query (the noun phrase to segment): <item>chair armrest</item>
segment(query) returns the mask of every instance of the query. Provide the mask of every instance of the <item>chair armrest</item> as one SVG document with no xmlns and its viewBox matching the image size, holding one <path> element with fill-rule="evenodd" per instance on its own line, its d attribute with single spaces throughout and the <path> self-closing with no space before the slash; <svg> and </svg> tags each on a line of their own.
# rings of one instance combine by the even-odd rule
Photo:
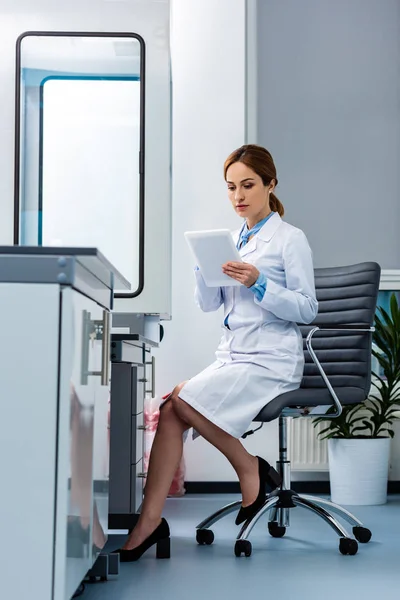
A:
<svg viewBox="0 0 400 600">
<path fill-rule="evenodd" d="M 328 330 L 333 331 L 353 331 L 369 333 L 375 331 L 375 327 L 362 327 L 361 325 L 343 324 L 327 324 L 322 326 L 316 326 L 313 328 L 315 331 L 320 330 L 324 331 Z"/>
<path fill-rule="evenodd" d="M 375 331 L 375 327 L 362 327 L 358 325 L 336 325 L 325 325 L 321 327 L 317 326 L 313 327 L 307 335 L 306 342 L 307 349 L 314 363 L 317 367 L 331 395 L 337 411 L 329 415 L 329 418 L 338 418 L 342 413 L 343 407 L 320 363 L 312 347 L 312 336 L 318 331 L 354 331 L 368 333 Z"/>
</svg>

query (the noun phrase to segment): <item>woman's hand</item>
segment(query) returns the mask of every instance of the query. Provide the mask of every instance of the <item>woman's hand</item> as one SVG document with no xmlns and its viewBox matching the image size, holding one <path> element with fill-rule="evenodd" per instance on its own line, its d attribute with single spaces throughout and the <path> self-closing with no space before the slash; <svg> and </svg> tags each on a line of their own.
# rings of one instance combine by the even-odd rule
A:
<svg viewBox="0 0 400 600">
<path fill-rule="evenodd" d="M 257 280 L 259 275 L 259 271 L 255 266 L 248 263 L 242 262 L 229 262 L 222 265 L 223 272 L 234 279 L 235 279 L 247 287 L 251 287 Z"/>
</svg>

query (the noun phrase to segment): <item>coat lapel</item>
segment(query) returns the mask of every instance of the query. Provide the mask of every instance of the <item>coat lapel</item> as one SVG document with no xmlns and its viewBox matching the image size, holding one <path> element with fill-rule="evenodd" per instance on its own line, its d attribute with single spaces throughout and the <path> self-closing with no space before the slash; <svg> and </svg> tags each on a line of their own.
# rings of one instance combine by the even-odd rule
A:
<svg viewBox="0 0 400 600">
<path fill-rule="evenodd" d="M 278 213 L 274 213 L 267 221 L 257 234 L 257 237 L 267 242 L 270 241 L 282 222 L 282 220 Z"/>
<path fill-rule="evenodd" d="M 255 250 L 256 248 L 256 241 L 257 235 L 255 235 L 240 249 L 239 250 L 239 254 L 243 257 L 249 254 Z"/>
<path fill-rule="evenodd" d="M 257 239 L 260 239 L 266 242 L 270 241 L 282 222 L 282 220 L 278 213 L 276 213 L 271 216 L 263 226 L 258 233 L 251 238 L 248 243 L 239 250 L 239 254 L 243 257 L 251 253 L 256 250 L 257 244 Z M 236 246 L 238 241 L 241 230 L 238 230 L 233 233 L 233 238 Z"/>
</svg>

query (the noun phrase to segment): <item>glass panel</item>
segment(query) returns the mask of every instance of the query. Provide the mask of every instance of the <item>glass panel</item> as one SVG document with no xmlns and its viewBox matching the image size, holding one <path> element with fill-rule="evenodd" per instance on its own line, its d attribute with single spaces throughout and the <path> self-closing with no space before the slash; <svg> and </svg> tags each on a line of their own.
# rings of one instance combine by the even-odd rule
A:
<svg viewBox="0 0 400 600">
<path fill-rule="evenodd" d="M 23 36 L 18 45 L 19 111 L 19 179 L 16 197 L 19 218 L 18 243 L 26 245 L 97 247 L 131 283 L 133 295 L 140 293 L 143 283 L 143 163 L 143 44 L 138 36 L 100 35 L 36 34 Z"/>
</svg>

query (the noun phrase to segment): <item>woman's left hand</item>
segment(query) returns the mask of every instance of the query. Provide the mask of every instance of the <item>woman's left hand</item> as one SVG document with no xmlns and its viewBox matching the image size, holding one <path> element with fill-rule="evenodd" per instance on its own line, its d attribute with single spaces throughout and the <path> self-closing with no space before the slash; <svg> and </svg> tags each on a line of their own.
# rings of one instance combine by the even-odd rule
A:
<svg viewBox="0 0 400 600">
<path fill-rule="evenodd" d="M 222 269 L 224 273 L 243 284 L 247 287 L 251 287 L 257 280 L 259 275 L 258 269 L 253 265 L 248 263 L 242 262 L 229 262 L 222 265 Z"/>
</svg>

